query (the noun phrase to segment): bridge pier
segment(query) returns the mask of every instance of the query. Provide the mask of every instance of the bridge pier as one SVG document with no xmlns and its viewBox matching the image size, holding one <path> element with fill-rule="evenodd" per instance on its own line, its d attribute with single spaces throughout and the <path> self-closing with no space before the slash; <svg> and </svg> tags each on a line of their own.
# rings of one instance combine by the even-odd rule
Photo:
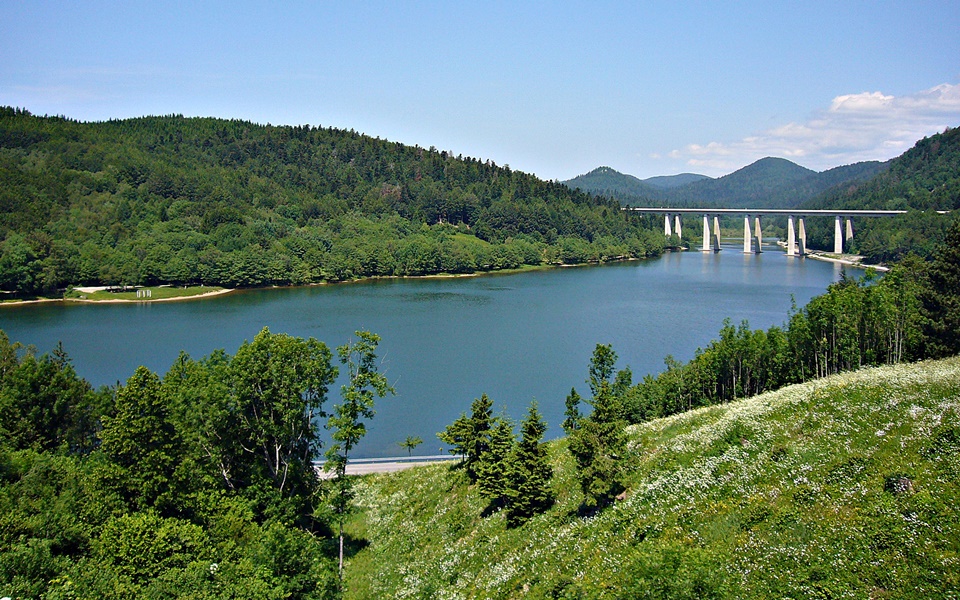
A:
<svg viewBox="0 0 960 600">
<path fill-rule="evenodd" d="M 853 238 L 853 231 L 852 220 L 850 217 L 846 217 L 846 224 L 845 241 L 848 241 Z"/>
<path fill-rule="evenodd" d="M 756 241 L 755 252 L 758 254 L 762 252 L 762 245 L 761 222 L 761 216 L 757 215 L 755 218 L 755 243 Z"/>
<path fill-rule="evenodd" d="M 841 226 L 841 218 L 840 214 L 835 216 L 834 239 L 834 254 L 842 254 L 843 250 L 843 242 Z"/>
<path fill-rule="evenodd" d="M 681 217 L 679 213 L 675 215 L 675 225 L 674 229 L 678 238 L 682 238 L 681 225 Z"/>
<path fill-rule="evenodd" d="M 796 238 L 794 222 L 794 216 L 790 215 L 788 218 L 788 227 L 787 250 L 787 256 L 796 256 Z"/>
<path fill-rule="evenodd" d="M 721 249 L 720 245 L 721 239 L 720 232 L 719 219 L 719 215 L 714 215 L 713 220 L 713 244 L 714 252 L 719 252 Z"/>
<path fill-rule="evenodd" d="M 665 214 L 664 221 L 664 235 L 669 238 L 672 234 L 671 225 L 671 214 Z"/>
<path fill-rule="evenodd" d="M 709 215 L 703 214 L 703 230 L 702 251 L 707 252 L 711 251 L 711 239 L 709 221 Z"/>
<path fill-rule="evenodd" d="M 799 221 L 799 227 L 798 236 L 799 246 L 798 250 L 800 256 L 805 256 L 807 253 L 807 248 L 805 226 L 804 218 L 800 216 Z"/>
<path fill-rule="evenodd" d="M 755 234 L 751 232 L 751 215 L 747 214 L 744 217 L 744 238 L 743 253 L 761 253 L 761 248 L 760 243 L 761 239 L 760 222 L 760 215 L 756 216 L 755 221 Z"/>
</svg>

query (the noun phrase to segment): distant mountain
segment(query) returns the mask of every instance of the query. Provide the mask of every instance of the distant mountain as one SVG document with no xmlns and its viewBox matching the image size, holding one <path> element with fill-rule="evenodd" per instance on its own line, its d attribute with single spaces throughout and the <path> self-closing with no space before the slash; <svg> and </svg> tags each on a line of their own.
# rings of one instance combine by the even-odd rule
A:
<svg viewBox="0 0 960 600">
<path fill-rule="evenodd" d="M 670 176 L 661 176 L 653 177 L 642 180 L 645 184 L 664 189 L 671 189 L 681 187 L 685 185 L 706 179 L 710 179 L 708 176 L 690 173 L 683 173 Z"/>
<path fill-rule="evenodd" d="M 581 175 L 563 183 L 572 189 L 577 189 L 596 196 L 604 196 L 624 200 L 644 198 L 653 200 L 660 197 L 661 186 L 651 185 L 631 175 L 624 174 L 606 166 L 601 166 L 585 174 Z"/>
<path fill-rule="evenodd" d="M 641 180 L 633 176 L 620 173 L 608 167 L 601 167 L 564 183 L 570 187 L 589 193 L 614 198 L 625 204 L 637 205 L 650 204 L 673 206 L 720 206 L 730 208 L 756 207 L 769 208 L 783 208 L 796 207 L 836 186 L 848 186 L 864 182 L 886 168 L 886 163 L 864 162 L 832 169 L 819 173 L 782 158 L 769 157 L 757 161 L 735 172 L 716 179 L 694 174 L 685 174 Z"/>
</svg>

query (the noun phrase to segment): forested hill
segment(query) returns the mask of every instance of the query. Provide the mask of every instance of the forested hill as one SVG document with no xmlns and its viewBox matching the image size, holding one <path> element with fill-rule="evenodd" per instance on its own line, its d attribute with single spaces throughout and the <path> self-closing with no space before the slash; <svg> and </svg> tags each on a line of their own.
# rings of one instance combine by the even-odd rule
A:
<svg viewBox="0 0 960 600">
<path fill-rule="evenodd" d="M 869 209 L 912 210 L 906 215 L 892 219 L 868 219 L 858 224 L 858 229 L 847 250 L 864 256 L 871 261 L 894 261 L 911 251 L 928 256 L 942 239 L 951 220 L 955 219 L 960 206 L 960 128 L 953 128 L 918 141 L 910 150 L 890 161 L 887 169 L 868 181 L 838 187 L 805 203 L 803 208 L 820 209 Z M 820 244 L 823 248 L 832 232 L 821 224 L 814 227 L 810 234 L 814 239 L 823 238 Z M 938 215 L 935 211 L 953 211 L 946 215 Z"/>
<path fill-rule="evenodd" d="M 581 262 L 658 253 L 664 242 L 635 219 L 621 215 L 616 202 L 597 198 L 490 162 L 393 142 L 333 128 L 261 125 L 244 121 L 170 116 L 83 123 L 60 117 L 37 117 L 22 109 L 0 108 L 0 289 L 29 294 L 47 292 L 72 284 L 117 284 L 200 283 L 239 286 L 317 282 L 365 276 L 471 272 L 547 262 Z"/>
<path fill-rule="evenodd" d="M 767 208 L 782 208 L 795 207 L 834 187 L 864 181 L 884 170 L 887 165 L 879 162 L 863 162 L 819 172 L 807 169 L 785 159 L 768 157 L 755 162 L 735 172 L 716 179 L 702 176 L 693 176 L 671 182 L 687 181 L 681 185 L 656 185 L 661 179 L 640 180 L 603 167 L 565 183 L 571 187 L 595 194 L 617 198 L 623 204 L 637 205 L 650 204 L 672 206 L 715 206 L 729 208 L 760 207 Z"/>
<path fill-rule="evenodd" d="M 804 205 L 808 208 L 834 208 L 857 209 L 865 208 L 897 210 L 953 210 L 960 209 L 960 128 L 954 128 L 918 141 L 910 150 L 889 162 L 889 168 L 868 181 L 834 190 L 809 201 Z"/>
<path fill-rule="evenodd" d="M 653 200 L 665 197 L 661 192 L 662 187 L 650 184 L 634 176 L 621 173 L 607 166 L 601 166 L 589 172 L 564 182 L 568 187 L 595 195 L 619 199 L 624 203 L 640 198 Z"/>
</svg>

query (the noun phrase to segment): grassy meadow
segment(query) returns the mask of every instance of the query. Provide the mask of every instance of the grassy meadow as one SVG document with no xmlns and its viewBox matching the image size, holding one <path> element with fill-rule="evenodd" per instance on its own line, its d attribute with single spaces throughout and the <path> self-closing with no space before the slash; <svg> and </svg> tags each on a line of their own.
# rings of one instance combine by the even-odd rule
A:
<svg viewBox="0 0 960 600">
<path fill-rule="evenodd" d="M 507 529 L 503 514 L 484 516 L 486 504 L 462 472 L 445 465 L 425 466 L 394 474 L 366 476 L 356 485 L 358 510 L 347 528 L 354 541 L 345 576 L 347 598 L 906 598 L 921 597 L 960 598 L 960 357 L 947 360 L 868 369 L 801 384 L 729 404 L 710 407 L 630 427 L 628 491 L 612 506 L 590 517 L 580 514 L 581 495 L 564 439 L 550 443 L 557 503 L 548 512 L 515 529 Z"/>
</svg>

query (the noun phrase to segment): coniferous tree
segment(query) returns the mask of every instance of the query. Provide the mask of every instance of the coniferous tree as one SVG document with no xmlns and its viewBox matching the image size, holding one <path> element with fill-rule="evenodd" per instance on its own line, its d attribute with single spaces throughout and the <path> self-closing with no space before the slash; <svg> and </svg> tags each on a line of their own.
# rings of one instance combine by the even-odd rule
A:
<svg viewBox="0 0 960 600">
<path fill-rule="evenodd" d="M 512 476 L 512 454 L 516 443 L 512 424 L 505 417 L 496 417 L 489 433 L 488 449 L 481 455 L 476 465 L 478 487 L 481 494 L 490 501 L 490 509 L 499 509 L 506 503 Z"/>
<path fill-rule="evenodd" d="M 479 398 L 474 400 L 471 405 L 471 416 L 462 415 L 442 432 L 437 433 L 438 439 L 453 446 L 452 452 L 460 454 L 464 457 L 463 465 L 471 481 L 477 481 L 477 465 L 484 453 L 489 449 L 493 402 L 485 393 Z"/>
<path fill-rule="evenodd" d="M 960 220 L 956 220 L 950 229 L 942 245 L 930 265 L 928 272 L 928 283 L 922 296 L 923 308 L 926 315 L 926 323 L 924 328 L 927 340 L 926 354 L 930 357 L 937 358 L 957 354 L 960 350 Z"/>
<path fill-rule="evenodd" d="M 565 404 L 565 419 L 562 423 L 562 427 L 568 435 L 572 434 L 575 430 L 579 428 L 579 422 L 582 417 L 579 408 L 581 398 L 575 388 L 571 388 L 570 394 L 566 397 Z"/>
<path fill-rule="evenodd" d="M 530 518 L 545 511 L 553 504 L 554 496 L 551 488 L 552 468 L 548 461 L 547 451 L 541 441 L 547 427 L 538 410 L 536 402 L 532 402 L 526 419 L 521 423 L 521 439 L 514 449 L 510 459 L 510 465 L 507 489 L 507 512 L 506 516 L 508 528 L 521 525 Z"/>
<path fill-rule="evenodd" d="M 179 455 L 180 439 L 168 416 L 167 404 L 159 377 L 142 365 L 117 392 L 115 404 L 115 416 L 104 416 L 101 434 L 102 448 L 109 464 L 101 473 L 101 481 L 121 495 L 130 506 L 141 510 L 155 507 L 165 510 L 173 504 L 175 493 L 173 478 Z"/>
<path fill-rule="evenodd" d="M 617 356 L 610 345 L 598 344 L 591 359 L 588 382 L 594 395 L 590 402 L 594 411 L 580 420 L 580 427 L 570 436 L 569 449 L 577 464 L 584 508 L 591 512 L 607 504 L 622 491 L 622 458 L 626 449 L 625 421 L 622 399 L 616 392 L 616 386 L 611 383 Z"/>
</svg>

